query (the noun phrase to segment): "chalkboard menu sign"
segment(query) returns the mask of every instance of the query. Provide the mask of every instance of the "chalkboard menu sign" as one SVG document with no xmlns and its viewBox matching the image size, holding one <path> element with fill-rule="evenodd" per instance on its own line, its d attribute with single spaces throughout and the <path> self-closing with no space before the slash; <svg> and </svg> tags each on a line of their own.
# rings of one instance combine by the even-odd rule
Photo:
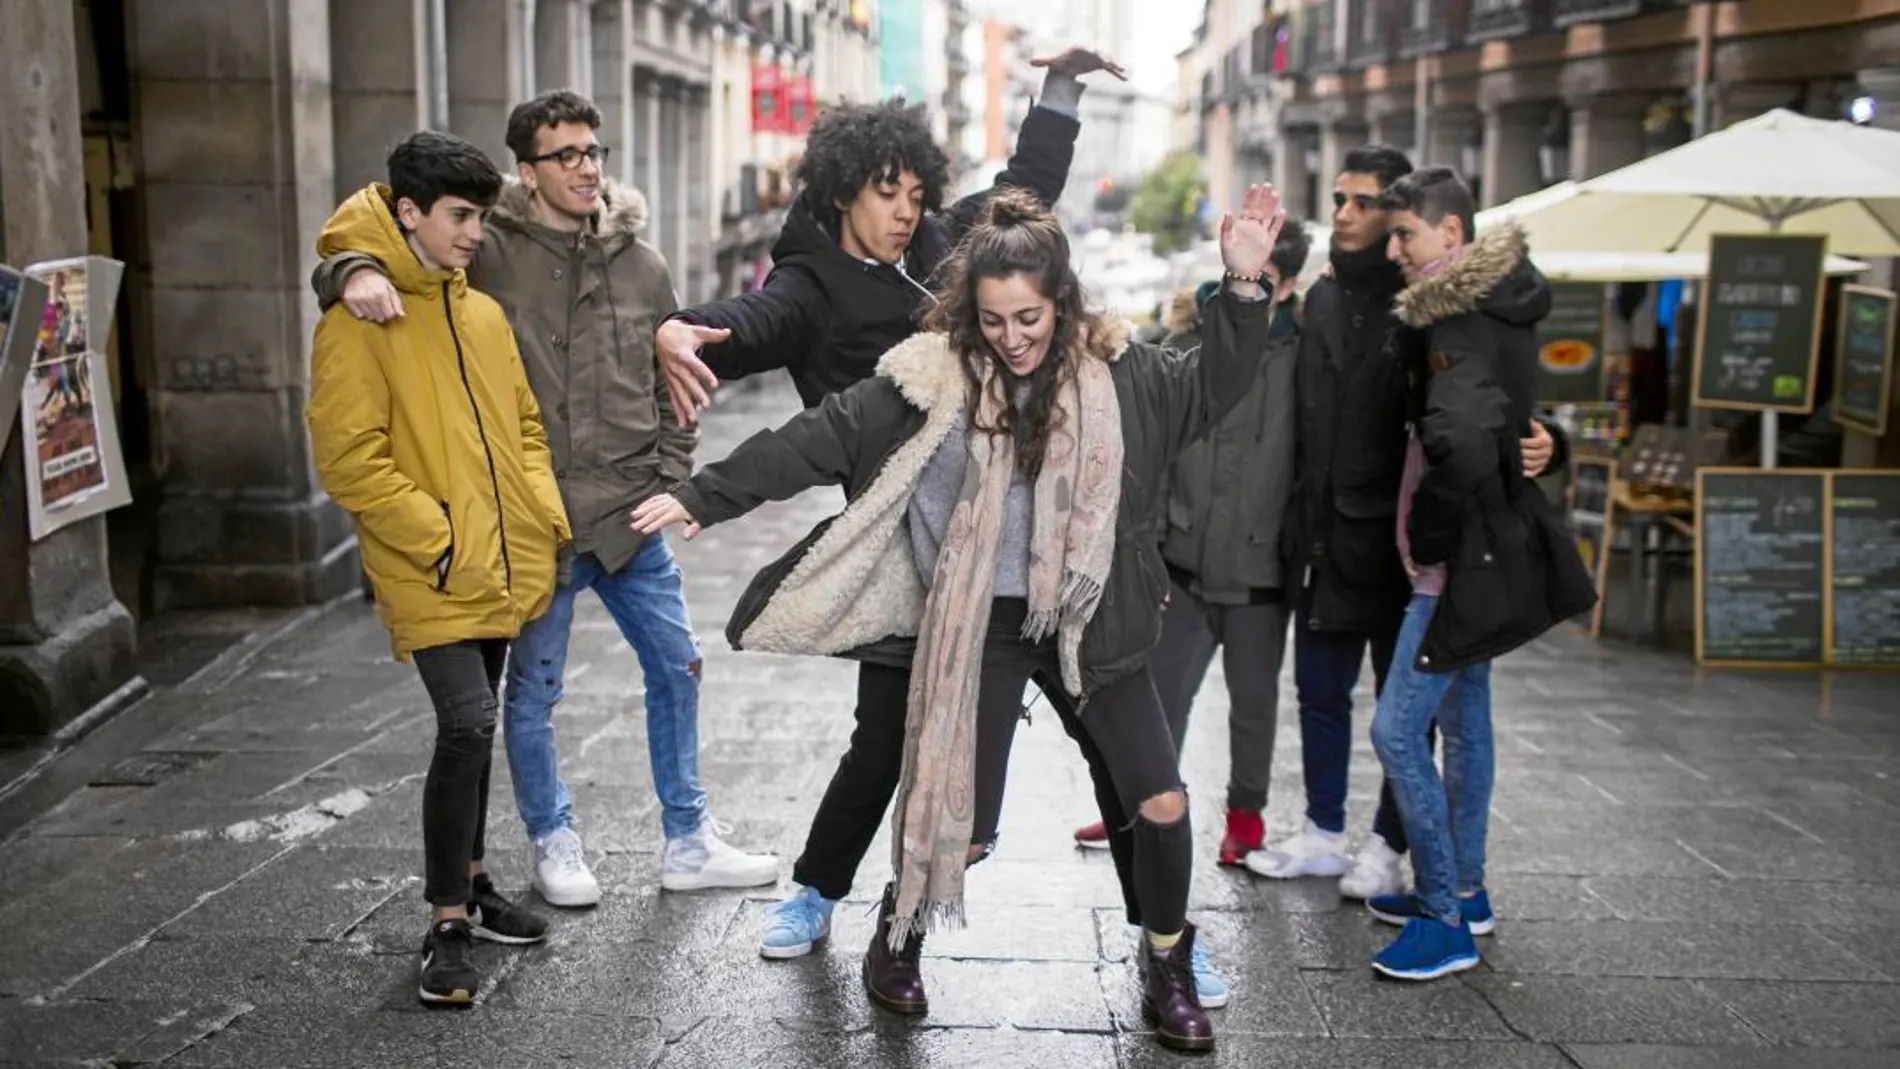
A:
<svg viewBox="0 0 1900 1069">
<path fill-rule="evenodd" d="M 1697 477 L 1697 658 L 1706 663 L 1818 665 L 1826 661 L 1826 540 L 1828 472 L 1795 470 L 1702 469 Z"/>
<path fill-rule="evenodd" d="M 1835 420 L 1878 436 L 1885 434 L 1893 364 L 1896 295 L 1891 291 L 1855 285 L 1843 286 L 1838 341 L 1835 411 Z"/>
<path fill-rule="evenodd" d="M 1811 411 L 1821 322 L 1825 238 L 1820 236 L 1716 235 L 1711 239 L 1708 276 L 1702 301 L 1694 384 L 1694 403 L 1706 407 L 1804 412 Z"/>
<path fill-rule="evenodd" d="M 1845 666 L 1900 666 L 1900 473 L 1856 473 L 1843 471 L 1834 474 L 1831 508 L 1831 536 L 1830 662 Z"/>
<path fill-rule="evenodd" d="M 1537 400 L 1545 404 L 1601 402 L 1604 398 L 1605 287 L 1599 283 L 1557 283 L 1551 285 L 1552 306 L 1548 316 L 1537 324 Z"/>
</svg>

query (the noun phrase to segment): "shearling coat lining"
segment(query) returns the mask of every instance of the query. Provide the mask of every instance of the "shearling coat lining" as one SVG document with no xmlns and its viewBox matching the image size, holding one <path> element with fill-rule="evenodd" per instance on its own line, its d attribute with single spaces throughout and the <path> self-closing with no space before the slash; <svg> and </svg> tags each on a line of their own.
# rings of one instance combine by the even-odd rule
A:
<svg viewBox="0 0 1900 1069">
<path fill-rule="evenodd" d="M 1506 221 L 1488 230 L 1467 246 L 1466 254 L 1436 275 L 1411 284 L 1397 297 L 1394 314 L 1406 325 L 1418 328 L 1476 310 L 1481 300 L 1514 271 L 1528 255 L 1526 235 L 1518 224 Z"/>
<path fill-rule="evenodd" d="M 620 184 L 610 177 L 602 175 L 600 189 L 601 209 L 596 216 L 595 233 L 603 243 L 634 240 L 647 225 L 650 211 L 647 199 L 638 189 Z M 536 218 L 532 206 L 532 194 L 518 178 L 508 175 L 493 210 L 497 216 L 524 223 L 534 222 Z"/>
<path fill-rule="evenodd" d="M 917 636 L 928 589 L 920 576 L 905 521 L 910 498 L 923 471 L 968 402 L 968 385 L 945 335 L 920 332 L 881 357 L 876 375 L 892 383 L 907 403 L 925 414 L 923 428 L 896 448 L 871 482 L 804 554 L 738 638 L 744 649 L 768 652 L 831 655 L 843 654 L 888 638 L 911 638 Z M 1096 351 L 1117 360 L 1129 341 L 1125 324 L 1116 322 L 1095 341 Z"/>
</svg>

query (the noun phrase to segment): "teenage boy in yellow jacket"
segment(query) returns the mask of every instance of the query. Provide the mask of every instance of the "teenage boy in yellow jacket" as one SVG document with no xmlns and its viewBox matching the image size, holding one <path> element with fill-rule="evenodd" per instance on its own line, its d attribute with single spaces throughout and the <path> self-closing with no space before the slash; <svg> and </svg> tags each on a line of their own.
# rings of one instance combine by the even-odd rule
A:
<svg viewBox="0 0 1900 1069">
<path fill-rule="evenodd" d="M 547 923 L 503 899 L 481 867 L 498 686 L 510 640 L 547 609 L 555 586 L 558 547 L 571 539 L 538 409 L 500 305 L 467 285 L 464 269 L 481 240 L 484 215 L 500 193 L 501 176 L 478 148 L 452 135 L 421 131 L 399 144 L 388 159 L 389 184 L 374 184 L 355 194 L 323 229 L 317 251 L 326 256 L 345 249 L 371 251 L 387 266 L 407 314 L 385 326 L 365 323 L 334 307 L 318 323 L 313 348 L 308 419 L 317 470 L 327 492 L 355 518 L 364 566 L 398 658 L 414 661 L 436 709 L 438 732 L 422 801 L 426 886 L 434 917 L 421 956 L 419 996 L 427 1004 L 468 1003 L 480 982 L 467 957 L 472 937 L 515 945 L 545 939 Z"/>
</svg>

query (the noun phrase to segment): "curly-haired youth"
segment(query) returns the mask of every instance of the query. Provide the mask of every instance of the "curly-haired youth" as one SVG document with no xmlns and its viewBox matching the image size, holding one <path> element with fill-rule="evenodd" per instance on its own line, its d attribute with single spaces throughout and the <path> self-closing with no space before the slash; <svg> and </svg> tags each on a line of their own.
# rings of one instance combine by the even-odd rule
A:
<svg viewBox="0 0 1900 1069">
<path fill-rule="evenodd" d="M 1047 356 L 1026 378 L 1014 379 L 1008 371 L 993 377 L 994 388 L 1005 391 L 997 427 L 973 423 L 973 429 L 1012 437 L 1018 471 L 1032 478 L 1039 473 L 1050 432 L 1061 425 L 1063 416 L 1056 408 L 1057 384 L 1075 375 L 1074 360 L 1096 358 L 1111 327 L 1103 317 L 1087 309 L 1084 290 L 1073 269 L 1068 238 L 1053 213 L 1032 194 L 1021 189 L 1005 189 L 990 198 L 953 256 L 942 268 L 939 300 L 923 321 L 926 330 L 947 334 L 952 351 L 959 355 L 973 399 L 982 386 L 984 365 L 1000 361 L 982 329 L 977 293 L 979 281 L 1026 274 L 1041 295 L 1055 303 L 1056 324 Z"/>
<path fill-rule="evenodd" d="M 603 122 L 603 115 L 592 101 L 576 92 L 564 89 L 545 92 L 516 106 L 509 115 L 505 137 L 506 143 L 517 162 L 526 162 L 536 155 L 539 131 L 570 122 L 580 123 L 597 130 Z"/>
<path fill-rule="evenodd" d="M 922 185 L 924 211 L 938 212 L 949 180 L 947 156 L 932 138 L 923 104 L 909 105 L 900 98 L 873 104 L 840 104 L 821 111 L 808 137 L 806 150 L 795 174 L 811 211 L 825 228 L 835 234 L 841 224 L 841 205 L 849 205 L 873 179 L 891 184 L 906 169 L 916 174 Z"/>
</svg>

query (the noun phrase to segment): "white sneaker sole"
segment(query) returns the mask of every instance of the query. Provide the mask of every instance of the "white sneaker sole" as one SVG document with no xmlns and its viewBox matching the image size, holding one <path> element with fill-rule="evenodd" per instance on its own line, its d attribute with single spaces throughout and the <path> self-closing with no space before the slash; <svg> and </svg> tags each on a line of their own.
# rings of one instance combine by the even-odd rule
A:
<svg viewBox="0 0 1900 1069">
<path fill-rule="evenodd" d="M 1079 840 L 1075 840 L 1075 846 L 1080 849 L 1094 851 L 1108 851 L 1110 847 L 1109 841 L 1105 839 L 1099 840 Z"/>
<path fill-rule="evenodd" d="M 759 948 L 760 957 L 769 960 L 789 960 L 809 955 L 830 938 L 828 931 L 810 942 L 785 946 L 772 946 L 762 943 Z"/>
<path fill-rule="evenodd" d="M 1476 954 L 1466 957 L 1452 958 L 1430 969 L 1424 970 L 1396 970 L 1383 965 L 1377 961 L 1373 962 L 1373 970 L 1392 979 L 1412 981 L 1423 981 L 1435 979 L 1474 968 L 1480 963 L 1480 957 Z"/>
<path fill-rule="evenodd" d="M 1258 851 L 1248 855 L 1244 862 L 1246 868 L 1255 874 L 1270 879 L 1295 879 L 1313 877 L 1340 878 L 1347 873 L 1350 863 L 1343 857 L 1295 858 L 1280 862 L 1268 857 L 1266 851 Z"/>
<path fill-rule="evenodd" d="M 1212 997 L 1199 993 L 1197 988 L 1197 995 L 1203 1008 L 1209 1010 L 1225 1008 L 1230 1000 L 1231 994 L 1224 994 Z"/>
<path fill-rule="evenodd" d="M 537 879 L 532 881 L 535 892 L 548 904 L 556 907 L 575 909 L 597 907 L 602 896 L 598 884 L 562 890 L 552 889 Z"/>
<path fill-rule="evenodd" d="M 777 866 L 775 862 L 769 871 L 764 869 L 752 874 L 740 873 L 724 873 L 720 874 L 661 872 L 661 888 L 668 891 L 692 891 L 716 889 L 746 889 L 776 884 L 779 875 Z"/>
<path fill-rule="evenodd" d="M 1403 928 L 1413 917 L 1383 912 L 1368 906 L 1368 912 L 1380 922 L 1396 927 Z M 1467 921 L 1467 927 L 1473 936 L 1486 936 L 1494 933 L 1496 925 L 1495 917 L 1488 919 Z"/>
<path fill-rule="evenodd" d="M 525 946 L 538 944 L 546 940 L 547 933 L 531 937 L 508 936 L 477 924 L 471 924 L 470 929 L 471 936 L 476 939 L 507 946 Z"/>
</svg>

